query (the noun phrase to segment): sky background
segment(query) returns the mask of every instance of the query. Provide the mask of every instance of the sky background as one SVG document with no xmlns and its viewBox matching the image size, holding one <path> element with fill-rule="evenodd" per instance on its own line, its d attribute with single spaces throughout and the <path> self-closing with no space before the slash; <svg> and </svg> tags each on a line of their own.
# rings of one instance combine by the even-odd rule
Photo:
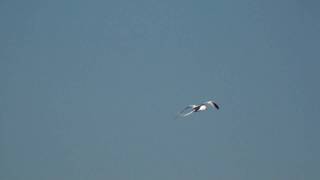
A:
<svg viewBox="0 0 320 180">
<path fill-rule="evenodd" d="M 0 0 L 0 179 L 7 180 L 98 180 L 102 179 L 119 180 L 192 180 L 196 179 L 243 180 L 314 180 L 320 178 L 320 104 L 320 71 L 320 20 L 319 2 L 312 0 L 217 0 L 213 1 L 179 0 L 58 0 L 52 1 L 34 0 L 28 1 Z M 222 107 L 219 111 L 212 110 L 194 114 L 184 119 L 174 119 L 176 113 L 187 105 L 200 103 L 212 99 Z"/>
</svg>

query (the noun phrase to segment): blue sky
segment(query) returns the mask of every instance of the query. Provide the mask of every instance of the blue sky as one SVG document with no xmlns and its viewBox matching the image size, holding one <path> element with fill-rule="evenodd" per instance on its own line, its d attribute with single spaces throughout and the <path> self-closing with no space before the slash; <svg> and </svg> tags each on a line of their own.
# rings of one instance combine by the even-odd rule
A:
<svg viewBox="0 0 320 180">
<path fill-rule="evenodd" d="M 320 116 L 319 105 L 320 95 L 319 74 L 319 44 L 320 40 L 319 3 L 314 1 L 263 1 L 257 0 L 233 1 L 156 0 L 120 1 L 71 1 L 12 1 L 2 0 L 0 4 L 0 160 L 0 179 L 64 179 L 68 180 L 91 179 L 155 179 L 185 179 L 218 179 L 222 180 L 275 179 L 318 179 L 320 162 L 319 123 Z M 194 114 L 184 119 L 174 119 L 175 114 L 187 105 L 199 103 L 211 99 L 215 100 L 222 108 L 218 111 L 210 111 Z"/>
</svg>

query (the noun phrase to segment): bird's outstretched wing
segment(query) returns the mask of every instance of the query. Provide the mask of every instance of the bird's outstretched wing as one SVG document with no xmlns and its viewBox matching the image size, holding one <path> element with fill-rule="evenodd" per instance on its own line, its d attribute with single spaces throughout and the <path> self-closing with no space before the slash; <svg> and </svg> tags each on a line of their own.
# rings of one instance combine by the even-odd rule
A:
<svg viewBox="0 0 320 180">
<path fill-rule="evenodd" d="M 176 118 L 181 117 L 185 117 L 193 113 L 194 111 L 194 107 L 195 109 L 196 105 L 190 105 L 188 106 L 183 109 L 183 110 L 178 113 Z"/>
<path fill-rule="evenodd" d="M 217 109 L 218 110 L 220 108 L 219 105 L 212 101 L 209 101 L 206 103 Z"/>
<path fill-rule="evenodd" d="M 193 110 L 185 114 L 181 114 L 182 117 L 185 117 L 190 115 L 195 111 Z"/>
</svg>

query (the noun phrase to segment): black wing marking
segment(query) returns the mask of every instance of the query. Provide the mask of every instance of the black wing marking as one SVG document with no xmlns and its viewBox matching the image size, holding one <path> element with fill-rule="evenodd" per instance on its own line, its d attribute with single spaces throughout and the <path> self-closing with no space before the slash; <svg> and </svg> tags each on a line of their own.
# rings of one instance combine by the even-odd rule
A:
<svg viewBox="0 0 320 180">
<path fill-rule="evenodd" d="M 217 110 L 218 109 L 221 107 L 217 106 L 219 105 L 213 102 L 213 104 Z"/>
</svg>

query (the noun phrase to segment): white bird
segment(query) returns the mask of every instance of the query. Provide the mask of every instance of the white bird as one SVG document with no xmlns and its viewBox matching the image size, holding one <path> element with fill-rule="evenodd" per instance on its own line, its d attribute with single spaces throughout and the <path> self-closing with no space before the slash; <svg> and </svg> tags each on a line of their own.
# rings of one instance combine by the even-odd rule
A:
<svg viewBox="0 0 320 180">
<path fill-rule="evenodd" d="M 212 101 L 208 101 L 201 104 L 197 105 L 190 105 L 183 109 L 178 115 L 178 116 L 185 117 L 190 115 L 194 112 L 198 112 L 207 110 L 209 107 L 210 106 L 217 109 L 218 111 L 219 107 L 216 103 Z"/>
</svg>

